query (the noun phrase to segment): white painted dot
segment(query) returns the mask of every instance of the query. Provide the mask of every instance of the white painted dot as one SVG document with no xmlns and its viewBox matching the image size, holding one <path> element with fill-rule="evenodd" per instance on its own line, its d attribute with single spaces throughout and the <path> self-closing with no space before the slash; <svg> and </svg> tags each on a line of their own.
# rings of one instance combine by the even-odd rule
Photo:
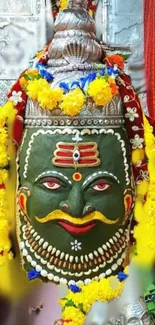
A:
<svg viewBox="0 0 155 325">
<path fill-rule="evenodd" d="M 45 270 L 41 270 L 41 276 L 46 277 L 47 277 L 47 271 Z"/>
<path fill-rule="evenodd" d="M 23 249 L 23 256 L 27 256 L 28 254 L 27 250 L 25 249 Z"/>
<path fill-rule="evenodd" d="M 54 277 L 55 276 L 51 273 L 47 273 L 49 274 L 47 276 L 50 281 L 52 281 Z"/>
<path fill-rule="evenodd" d="M 58 276 L 54 276 L 54 282 L 59 282 L 59 277 Z"/>
<path fill-rule="evenodd" d="M 31 264 L 33 267 L 36 267 L 37 264 L 36 261 L 32 261 Z"/>
<path fill-rule="evenodd" d="M 19 246 L 21 250 L 25 247 L 25 243 L 23 242 L 24 241 L 20 242 Z"/>
<path fill-rule="evenodd" d="M 31 263 L 32 259 L 33 258 L 29 255 L 26 256 L 28 257 L 26 257 L 28 262 Z"/>
<path fill-rule="evenodd" d="M 40 265 L 37 265 L 36 267 L 36 271 L 39 272 L 41 272 L 42 268 Z"/>
</svg>

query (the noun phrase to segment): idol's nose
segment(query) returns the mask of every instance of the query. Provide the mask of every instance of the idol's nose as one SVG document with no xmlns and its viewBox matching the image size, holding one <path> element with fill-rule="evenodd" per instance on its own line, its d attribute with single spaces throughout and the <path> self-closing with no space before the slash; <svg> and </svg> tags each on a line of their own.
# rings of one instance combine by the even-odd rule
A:
<svg viewBox="0 0 155 325">
<path fill-rule="evenodd" d="M 94 211 L 94 209 L 91 203 L 85 202 L 84 195 L 80 184 L 78 183 L 76 183 L 71 190 L 68 197 L 68 200 L 60 202 L 60 208 L 63 212 L 67 213 L 73 217 L 79 218 L 84 216 Z"/>
</svg>

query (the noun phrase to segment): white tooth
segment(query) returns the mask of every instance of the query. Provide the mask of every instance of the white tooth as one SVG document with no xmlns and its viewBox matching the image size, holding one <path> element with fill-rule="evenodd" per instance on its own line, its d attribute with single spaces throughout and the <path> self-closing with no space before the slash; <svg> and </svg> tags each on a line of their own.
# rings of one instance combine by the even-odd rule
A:
<svg viewBox="0 0 155 325">
<path fill-rule="evenodd" d="M 34 267 L 36 267 L 37 264 L 36 261 L 31 261 L 31 265 Z"/>
<path fill-rule="evenodd" d="M 78 256 L 75 257 L 75 262 L 78 263 Z"/>
<path fill-rule="evenodd" d="M 42 237 L 39 241 L 39 245 L 42 245 L 44 241 L 44 239 Z"/>
<path fill-rule="evenodd" d="M 123 260 L 120 258 L 117 260 L 117 264 L 120 265 L 121 265 Z"/>
<path fill-rule="evenodd" d="M 60 269 L 59 269 L 55 267 L 54 270 L 58 273 L 60 273 Z"/>
<path fill-rule="evenodd" d="M 25 230 L 26 226 L 25 224 L 22 228 L 23 232 Z"/>
<path fill-rule="evenodd" d="M 40 259 L 41 258 L 35 251 L 34 256 L 38 259 Z"/>
<path fill-rule="evenodd" d="M 111 245 L 108 241 L 106 244 L 108 248 L 111 248 Z"/>
<path fill-rule="evenodd" d="M 42 258 L 41 259 L 41 263 L 44 265 L 48 264 L 47 263 L 47 261 Z"/>
<path fill-rule="evenodd" d="M 118 265 L 116 263 L 112 265 L 111 269 L 114 271 L 117 269 Z"/>
<path fill-rule="evenodd" d="M 108 262 L 109 264 L 113 262 L 113 257 L 111 257 L 110 260 L 107 260 L 107 264 Z"/>
<path fill-rule="evenodd" d="M 124 259 L 126 257 L 126 253 L 124 252 L 121 257 Z"/>
<path fill-rule="evenodd" d="M 38 235 L 36 231 L 33 235 L 33 237 L 36 237 Z"/>
<path fill-rule="evenodd" d="M 41 276 L 46 277 L 47 277 L 47 271 L 45 270 L 41 270 Z"/>
<path fill-rule="evenodd" d="M 57 258 L 60 254 L 61 253 L 60 250 L 57 250 L 56 252 L 56 256 Z"/>
<path fill-rule="evenodd" d="M 99 279 L 105 278 L 105 273 L 101 273 L 99 276 Z"/>
<path fill-rule="evenodd" d="M 104 268 L 106 264 L 105 261 L 104 263 L 99 265 L 100 268 Z"/>
<path fill-rule="evenodd" d="M 95 259 L 94 258 L 93 254 L 91 253 L 88 255 L 91 260 Z"/>
<path fill-rule="evenodd" d="M 48 242 L 45 242 L 43 245 L 43 249 L 46 249 L 48 246 Z"/>
<path fill-rule="evenodd" d="M 119 248 L 118 253 L 121 253 L 122 251 L 122 247 L 120 247 L 120 250 Z"/>
<path fill-rule="evenodd" d="M 114 241 L 117 242 L 118 241 L 116 237 L 114 235 L 113 237 Z"/>
<path fill-rule="evenodd" d="M 26 256 L 28 257 L 26 257 L 28 262 L 31 263 L 32 259 L 33 258 L 29 255 Z"/>
<path fill-rule="evenodd" d="M 101 246 L 103 247 L 103 249 L 107 251 L 107 248 L 105 244 Z"/>
<path fill-rule="evenodd" d="M 27 240 L 26 239 L 28 238 L 24 235 L 26 234 L 23 234 L 23 239 Z"/>
<path fill-rule="evenodd" d="M 89 285 L 87 284 L 91 283 L 91 280 L 89 279 L 87 279 L 84 281 L 85 285 Z"/>
<path fill-rule="evenodd" d="M 28 255 L 28 251 L 25 249 L 23 249 L 23 254 L 22 252 L 23 256 L 27 256 Z"/>
<path fill-rule="evenodd" d="M 65 253 L 63 251 L 60 256 L 60 260 L 61 258 L 62 260 L 65 255 Z"/>
<path fill-rule="evenodd" d="M 104 252 L 102 248 L 100 247 L 99 246 L 98 251 L 102 256 L 104 253 Z"/>
<path fill-rule="evenodd" d="M 95 278 L 94 276 L 92 280 L 94 281 L 98 281 L 99 278 L 96 276 Z"/>
<path fill-rule="evenodd" d="M 67 280 L 64 278 L 60 278 L 60 283 L 66 285 L 67 284 Z"/>
<path fill-rule="evenodd" d="M 51 252 L 52 248 L 52 246 L 50 245 L 47 250 L 49 254 Z"/>
<path fill-rule="evenodd" d="M 54 265 L 52 265 L 49 263 L 48 262 L 47 267 L 51 270 L 53 270 L 54 269 Z"/>
<path fill-rule="evenodd" d="M 113 258 L 116 258 L 114 259 L 118 258 L 118 253 L 116 252 L 114 256 L 113 254 Z"/>
<path fill-rule="evenodd" d="M 82 263 L 84 263 L 84 258 L 82 254 L 80 257 Z"/>
<path fill-rule="evenodd" d="M 51 253 L 52 255 L 56 252 L 56 248 L 54 246 Z"/>
<path fill-rule="evenodd" d="M 86 254 L 85 257 L 86 262 L 88 262 L 88 256 Z"/>
<path fill-rule="evenodd" d="M 27 247 L 31 247 L 28 241 L 26 239 L 26 245 Z"/>
<path fill-rule="evenodd" d="M 70 263 L 72 263 L 74 259 L 73 255 L 72 257 L 71 255 L 69 258 Z"/>
<path fill-rule="evenodd" d="M 31 248 L 30 246 L 30 250 L 33 254 L 34 250 L 32 247 Z"/>
<path fill-rule="evenodd" d="M 120 227 L 119 231 L 122 235 L 123 233 L 123 231 Z"/>
<path fill-rule="evenodd" d="M 52 273 L 48 273 L 48 278 L 51 282 L 53 280 L 54 276 Z"/>
<path fill-rule="evenodd" d="M 41 237 L 42 236 L 38 235 L 35 240 L 38 241 Z"/>
<path fill-rule="evenodd" d="M 120 232 L 116 232 L 116 235 L 119 239 L 121 237 L 119 233 Z"/>
<path fill-rule="evenodd" d="M 59 282 L 59 277 L 58 276 L 54 276 L 54 282 Z"/>
<path fill-rule="evenodd" d="M 89 271 L 85 271 L 84 274 L 87 275 L 91 274 L 91 270 L 87 270 Z"/>
<path fill-rule="evenodd" d="M 61 270 L 61 272 L 63 275 L 67 275 L 69 273 L 66 271 Z"/>
<path fill-rule="evenodd" d="M 19 246 L 21 250 L 25 247 L 25 245 L 23 241 L 21 242 L 20 242 Z"/>
<path fill-rule="evenodd" d="M 83 274 L 83 272 L 77 273 L 76 271 L 75 276 L 77 277 L 81 277 Z"/>
<path fill-rule="evenodd" d="M 96 272 L 100 269 L 99 268 L 97 265 L 96 268 L 91 271 Z"/>
<path fill-rule="evenodd" d="M 109 242 L 112 244 L 114 244 L 114 242 L 112 238 L 108 240 L 110 241 Z"/>
<path fill-rule="evenodd" d="M 39 272 L 41 272 L 42 268 L 40 265 L 37 265 L 36 267 L 36 271 Z"/>
<path fill-rule="evenodd" d="M 66 254 L 65 257 L 65 261 L 67 261 L 69 257 L 69 254 Z"/>
<path fill-rule="evenodd" d="M 108 276 L 111 275 L 112 272 L 111 269 L 108 269 L 106 272 L 107 277 Z"/>
<path fill-rule="evenodd" d="M 33 228 L 30 232 L 30 234 L 33 234 L 35 231 Z"/>
<path fill-rule="evenodd" d="M 99 255 L 97 251 L 95 249 L 94 254 L 97 258 Z"/>
</svg>

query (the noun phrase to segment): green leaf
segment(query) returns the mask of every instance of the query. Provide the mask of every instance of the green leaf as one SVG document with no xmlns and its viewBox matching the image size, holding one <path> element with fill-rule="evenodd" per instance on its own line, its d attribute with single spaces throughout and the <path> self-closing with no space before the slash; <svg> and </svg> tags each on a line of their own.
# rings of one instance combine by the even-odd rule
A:
<svg viewBox="0 0 155 325">
<path fill-rule="evenodd" d="M 70 306 L 74 307 L 74 304 L 73 299 L 72 301 L 71 299 L 67 301 L 65 305 L 65 307 L 72 307 Z"/>
</svg>

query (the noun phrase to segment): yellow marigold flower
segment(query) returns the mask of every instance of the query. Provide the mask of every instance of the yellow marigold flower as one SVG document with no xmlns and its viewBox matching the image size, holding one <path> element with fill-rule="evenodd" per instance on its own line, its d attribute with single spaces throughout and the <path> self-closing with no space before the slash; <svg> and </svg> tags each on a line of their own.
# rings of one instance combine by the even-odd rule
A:
<svg viewBox="0 0 155 325">
<path fill-rule="evenodd" d="M 5 170 L 1 170 L 0 168 L 0 184 L 5 184 L 8 178 L 8 171 L 4 169 Z"/>
<path fill-rule="evenodd" d="M 36 57 L 39 59 L 44 55 L 45 51 L 43 50 L 39 52 L 36 54 Z"/>
<path fill-rule="evenodd" d="M 39 91 L 40 92 L 44 90 L 42 89 L 48 89 L 50 87 L 48 83 L 45 79 L 40 79 L 31 81 L 28 82 L 27 91 L 27 95 L 33 100 L 37 100 L 38 98 Z"/>
<path fill-rule="evenodd" d="M 62 313 L 62 317 L 64 321 L 66 320 L 66 322 L 63 323 L 66 325 L 68 325 L 67 320 L 72 320 L 72 321 L 68 323 L 71 325 L 83 325 L 85 320 L 85 315 L 78 309 L 74 307 L 66 307 Z"/>
<path fill-rule="evenodd" d="M 60 107 L 63 111 L 65 115 L 67 115 L 74 116 L 79 114 L 83 107 L 85 102 L 85 97 L 82 91 L 78 88 L 77 88 L 74 90 L 69 91 L 66 95 L 63 95 L 62 102 L 60 106 Z"/>
<path fill-rule="evenodd" d="M 61 11 L 67 8 L 67 6 L 68 0 L 60 0 L 60 9 L 59 10 Z"/>
<path fill-rule="evenodd" d="M 1 128 L 4 127 L 4 126 L 6 122 L 6 116 L 4 108 L 4 106 L 2 107 L 0 107 L 0 126 Z"/>
<path fill-rule="evenodd" d="M 46 88 L 39 92 L 38 97 L 38 101 L 40 105 L 43 109 L 47 109 L 52 110 L 57 107 L 58 103 L 61 102 L 63 95 L 63 90 L 60 88 L 56 88 L 54 89 L 49 87 L 49 88 L 46 89 Z"/>
<path fill-rule="evenodd" d="M 93 99 L 96 105 L 102 106 L 106 105 L 110 100 L 111 102 L 112 96 L 112 92 L 109 83 L 102 78 L 96 78 L 95 80 L 91 82 L 88 88 L 88 93 Z"/>
<path fill-rule="evenodd" d="M 7 166 L 9 162 L 8 154 L 7 154 L 6 150 L 2 150 L 1 152 L 1 147 L 3 146 L 0 146 L 0 167 L 2 167 L 2 168 Z"/>
<path fill-rule="evenodd" d="M 3 127 L 2 129 L 0 126 L 0 143 L 6 145 L 7 143 L 8 138 L 8 134 L 6 128 Z"/>
</svg>

